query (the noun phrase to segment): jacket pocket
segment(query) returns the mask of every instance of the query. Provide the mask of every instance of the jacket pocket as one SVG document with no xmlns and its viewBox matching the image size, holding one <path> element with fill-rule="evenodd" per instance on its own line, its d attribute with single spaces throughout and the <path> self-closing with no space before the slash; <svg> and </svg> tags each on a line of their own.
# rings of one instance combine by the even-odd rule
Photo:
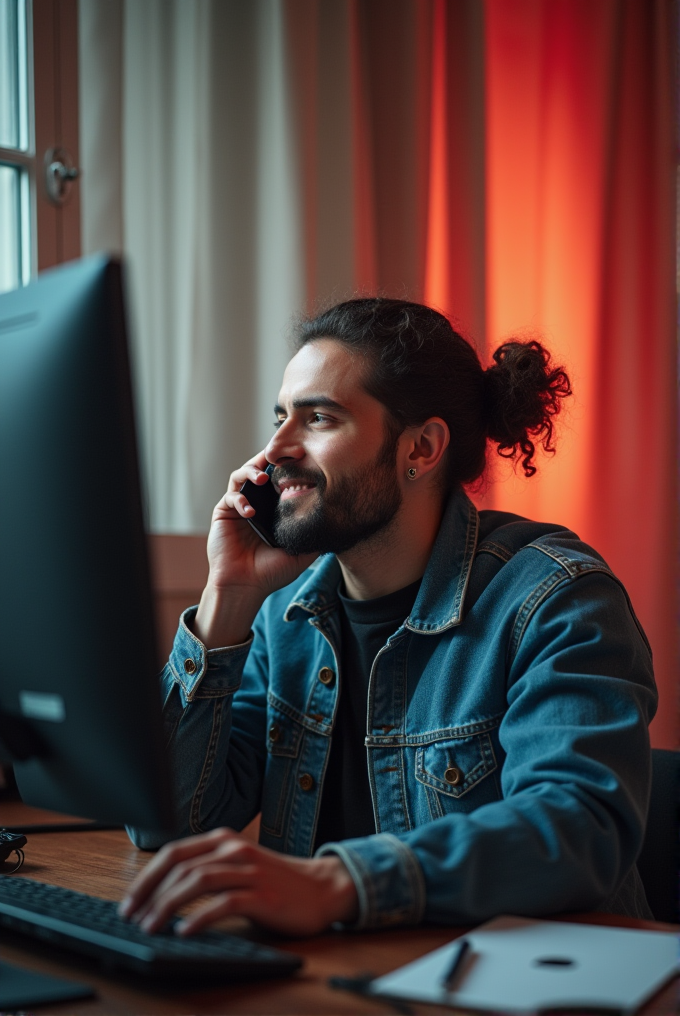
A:
<svg viewBox="0 0 680 1016">
<path fill-rule="evenodd" d="M 289 716 L 270 705 L 268 711 L 267 740 L 267 754 L 263 792 L 261 825 L 263 830 L 274 837 L 282 837 L 286 810 L 287 801 L 291 788 L 291 774 L 294 762 L 298 755 L 303 734 L 303 727 Z"/>
<path fill-rule="evenodd" d="M 484 732 L 465 737 L 443 739 L 418 747 L 416 754 L 416 780 L 435 791 L 446 801 L 454 802 L 462 798 L 478 787 L 481 782 L 498 768 L 490 733 Z M 489 800 L 498 799 L 494 780 L 489 787 L 492 795 Z M 476 800 L 474 806 L 488 802 Z"/>
</svg>

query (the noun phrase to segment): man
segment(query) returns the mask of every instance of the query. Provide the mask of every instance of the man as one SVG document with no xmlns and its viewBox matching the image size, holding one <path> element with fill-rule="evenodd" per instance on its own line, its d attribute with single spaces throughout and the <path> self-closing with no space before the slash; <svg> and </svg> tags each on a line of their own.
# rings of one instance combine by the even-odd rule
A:
<svg viewBox="0 0 680 1016">
<path fill-rule="evenodd" d="M 483 473 L 487 443 L 493 440 L 501 454 L 521 456 L 525 473 L 533 474 L 534 440 L 552 450 L 552 418 L 570 391 L 568 379 L 538 343 L 505 343 L 484 372 L 473 350 L 436 311 L 410 302 L 374 299 L 349 301 L 304 324 L 280 391 L 275 433 L 265 450 L 231 475 L 227 492 L 215 510 L 207 546 L 211 573 L 199 607 L 185 611 L 163 682 L 182 832 L 200 834 L 165 846 L 133 886 L 121 909 L 155 931 L 177 907 L 208 892 L 210 900 L 179 925 L 185 935 L 227 914 L 240 914 L 289 934 L 312 934 L 336 922 L 356 929 L 428 921 L 473 923 L 503 912 L 531 915 L 598 908 L 641 916 L 649 913 L 634 862 L 643 838 L 650 779 L 648 725 L 657 704 L 649 648 L 625 592 L 601 558 L 566 529 L 498 512 L 477 512 L 461 488 Z M 275 549 L 266 545 L 246 522 L 255 512 L 240 489 L 245 480 L 266 484 L 265 464 L 275 464 L 272 481 L 280 494 Z M 260 845 L 238 834 L 261 810 Z M 157 847 L 153 833 L 130 831 L 140 846 Z"/>
</svg>

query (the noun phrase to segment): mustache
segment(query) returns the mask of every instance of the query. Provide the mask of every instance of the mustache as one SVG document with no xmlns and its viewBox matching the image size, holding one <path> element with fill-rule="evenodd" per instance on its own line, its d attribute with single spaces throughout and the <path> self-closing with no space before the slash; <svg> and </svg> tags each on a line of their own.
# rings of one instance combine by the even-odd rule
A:
<svg viewBox="0 0 680 1016">
<path fill-rule="evenodd" d="M 325 488 L 326 483 L 326 479 L 323 473 L 302 468 L 294 465 L 286 465 L 288 466 L 275 467 L 271 475 L 271 481 L 277 487 L 282 482 L 286 480 L 302 483 L 307 483 L 312 484 L 321 489 Z"/>
</svg>

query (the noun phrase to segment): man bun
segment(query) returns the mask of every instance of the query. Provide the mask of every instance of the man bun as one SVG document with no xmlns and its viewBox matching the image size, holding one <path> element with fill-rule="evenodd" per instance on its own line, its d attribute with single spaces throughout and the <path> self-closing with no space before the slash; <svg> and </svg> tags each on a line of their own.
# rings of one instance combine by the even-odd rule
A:
<svg viewBox="0 0 680 1016">
<path fill-rule="evenodd" d="M 502 344 L 493 355 L 494 364 L 484 371 L 484 394 L 489 439 L 498 445 L 498 454 L 507 458 L 521 457 L 521 464 L 526 476 L 533 476 L 537 470 L 532 460 L 538 443 L 547 453 L 554 454 L 554 429 L 553 418 L 560 412 L 562 400 L 572 394 L 568 376 L 562 367 L 553 366 L 549 351 L 536 340 L 524 342 L 511 340 Z"/>
<path fill-rule="evenodd" d="M 473 346 L 455 330 L 445 316 L 431 308 L 415 302 L 378 297 L 348 300 L 299 323 L 295 343 L 297 349 L 316 339 L 332 338 L 363 355 L 367 364 L 363 380 L 364 389 L 387 408 L 389 429 L 395 440 L 406 427 L 421 425 L 426 419 L 437 416 L 446 421 L 451 437 L 441 478 L 444 488 L 475 482 L 484 472 L 489 441 L 496 443 L 500 456 L 520 459 L 526 476 L 536 473 L 533 459 L 536 444 L 542 444 L 545 450 L 553 453 L 553 417 L 558 413 L 562 399 L 572 392 L 564 369 L 552 366 L 549 354 L 538 341 L 507 341 L 493 355 L 494 364 L 485 371 Z"/>
</svg>

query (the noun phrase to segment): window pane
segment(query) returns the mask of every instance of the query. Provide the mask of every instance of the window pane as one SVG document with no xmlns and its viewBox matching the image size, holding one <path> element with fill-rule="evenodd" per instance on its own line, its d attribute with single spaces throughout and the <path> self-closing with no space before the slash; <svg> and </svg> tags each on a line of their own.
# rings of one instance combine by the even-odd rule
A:
<svg viewBox="0 0 680 1016">
<path fill-rule="evenodd" d="M 0 222 L 3 226 L 0 230 L 0 293 L 18 287 L 22 280 L 21 216 L 20 170 L 13 167 L 0 165 Z"/>
<path fill-rule="evenodd" d="M 21 141 L 20 107 L 20 83 L 19 0 L 0 0 L 0 146 L 15 148 L 20 147 Z"/>
</svg>

